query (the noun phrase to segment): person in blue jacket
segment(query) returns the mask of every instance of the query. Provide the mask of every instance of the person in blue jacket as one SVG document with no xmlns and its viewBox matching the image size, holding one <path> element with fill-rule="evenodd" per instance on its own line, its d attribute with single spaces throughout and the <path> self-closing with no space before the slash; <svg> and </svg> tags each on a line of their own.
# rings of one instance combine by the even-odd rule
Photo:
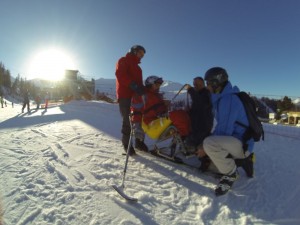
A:
<svg viewBox="0 0 300 225">
<path fill-rule="evenodd" d="M 229 191 L 237 177 L 238 177 L 236 159 L 245 160 L 243 159 L 248 159 L 249 155 L 253 150 L 254 142 L 252 139 L 248 141 L 248 149 L 246 153 L 244 152 L 242 138 L 245 131 L 245 128 L 235 123 L 238 121 L 246 125 L 249 124 L 243 104 L 235 93 L 239 92 L 239 88 L 232 85 L 228 78 L 226 70 L 220 67 L 213 67 L 205 73 L 205 79 L 207 87 L 212 92 L 211 99 L 213 107 L 214 121 L 214 127 L 211 135 L 204 139 L 203 148 L 197 151 L 197 155 L 200 157 L 208 156 L 217 169 L 222 175 L 222 176 L 215 190 L 217 196 L 225 194 Z M 252 171 L 253 169 L 253 162 L 252 164 Z"/>
</svg>

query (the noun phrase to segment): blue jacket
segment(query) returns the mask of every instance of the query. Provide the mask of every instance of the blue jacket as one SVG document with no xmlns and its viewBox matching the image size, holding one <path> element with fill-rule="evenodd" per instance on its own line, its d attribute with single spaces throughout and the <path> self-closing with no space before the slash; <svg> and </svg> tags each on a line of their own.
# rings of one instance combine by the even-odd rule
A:
<svg viewBox="0 0 300 225">
<path fill-rule="evenodd" d="M 231 83 L 228 82 L 222 92 L 218 94 L 212 94 L 212 101 L 214 116 L 217 123 L 213 132 L 213 135 L 228 136 L 232 136 L 237 138 L 242 141 L 242 138 L 245 131 L 245 128 L 241 126 L 236 123 L 238 121 L 243 124 L 247 125 L 249 124 L 245 110 L 243 104 L 237 95 L 233 94 L 239 92 L 239 88 L 235 86 L 233 88 Z M 253 151 L 254 143 L 253 138 L 247 142 L 248 146 L 248 151 L 251 152 Z"/>
</svg>

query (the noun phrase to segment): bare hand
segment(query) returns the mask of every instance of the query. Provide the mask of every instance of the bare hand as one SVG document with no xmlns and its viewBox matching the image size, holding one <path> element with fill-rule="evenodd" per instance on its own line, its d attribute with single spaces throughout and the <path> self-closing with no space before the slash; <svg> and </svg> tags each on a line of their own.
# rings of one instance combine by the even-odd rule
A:
<svg viewBox="0 0 300 225">
<path fill-rule="evenodd" d="M 203 148 L 204 147 L 202 147 L 198 148 L 198 149 L 195 153 L 198 157 L 202 158 L 202 157 L 206 156 L 206 154 Z"/>
</svg>

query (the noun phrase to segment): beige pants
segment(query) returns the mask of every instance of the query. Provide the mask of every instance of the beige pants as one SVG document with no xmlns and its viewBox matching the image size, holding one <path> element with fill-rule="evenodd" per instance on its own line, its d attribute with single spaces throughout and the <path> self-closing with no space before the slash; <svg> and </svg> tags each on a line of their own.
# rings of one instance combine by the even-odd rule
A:
<svg viewBox="0 0 300 225">
<path fill-rule="evenodd" d="M 204 140 L 203 145 L 204 150 L 206 153 L 210 158 L 221 174 L 230 174 L 236 167 L 234 159 L 241 158 L 245 158 L 245 156 L 242 145 L 242 142 L 238 139 L 234 137 L 230 136 L 209 136 Z M 233 158 L 228 158 L 229 153 Z"/>
</svg>

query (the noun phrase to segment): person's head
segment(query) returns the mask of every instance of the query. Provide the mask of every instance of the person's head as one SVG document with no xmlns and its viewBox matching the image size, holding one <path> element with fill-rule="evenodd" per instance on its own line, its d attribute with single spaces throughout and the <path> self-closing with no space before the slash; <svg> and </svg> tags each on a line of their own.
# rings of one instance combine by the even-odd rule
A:
<svg viewBox="0 0 300 225">
<path fill-rule="evenodd" d="M 193 80 L 193 85 L 196 91 L 199 91 L 205 87 L 204 81 L 202 77 L 195 77 Z"/>
<path fill-rule="evenodd" d="M 139 45 L 135 45 L 131 47 L 129 51 L 129 53 L 135 55 L 139 58 L 142 59 L 144 55 L 146 52 L 145 48 L 143 46 Z"/>
<path fill-rule="evenodd" d="M 163 82 L 164 82 L 162 78 L 154 75 L 150 76 L 148 76 L 145 81 L 145 86 L 148 88 L 150 88 L 154 90 L 159 90 L 160 87 Z"/>
<path fill-rule="evenodd" d="M 219 93 L 223 91 L 223 89 L 228 82 L 228 75 L 225 69 L 220 67 L 213 67 L 206 71 L 204 79 L 208 88 L 209 89 L 214 93 Z"/>
</svg>

